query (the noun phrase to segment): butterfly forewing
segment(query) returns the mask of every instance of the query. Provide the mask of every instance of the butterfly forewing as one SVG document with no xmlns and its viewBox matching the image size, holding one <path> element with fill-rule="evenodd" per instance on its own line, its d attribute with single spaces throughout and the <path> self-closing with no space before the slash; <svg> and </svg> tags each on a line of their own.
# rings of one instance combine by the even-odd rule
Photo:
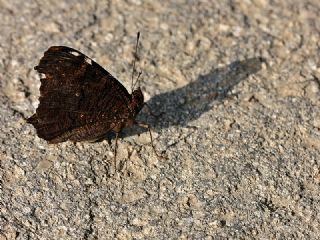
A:
<svg viewBox="0 0 320 240">
<path fill-rule="evenodd" d="M 35 114 L 27 121 L 33 124 L 37 130 L 38 136 L 47 140 L 52 143 L 62 142 L 67 140 L 80 141 L 93 140 L 100 137 L 117 126 L 122 120 L 129 118 L 129 105 L 131 101 L 131 97 L 122 84 L 103 68 L 80 52 L 72 48 L 61 46 L 53 46 L 46 51 L 39 64 L 35 69 L 42 75 L 41 82 L 39 104 Z"/>
</svg>

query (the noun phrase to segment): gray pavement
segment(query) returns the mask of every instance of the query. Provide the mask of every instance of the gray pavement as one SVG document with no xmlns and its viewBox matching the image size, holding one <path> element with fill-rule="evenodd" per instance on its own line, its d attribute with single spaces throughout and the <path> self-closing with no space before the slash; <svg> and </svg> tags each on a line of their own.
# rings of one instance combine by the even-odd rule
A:
<svg viewBox="0 0 320 240">
<path fill-rule="evenodd" d="M 297 0 L 205 1 L 150 1 L 137 0 L 119 1 L 40 1 L 2 0 L 0 6 L 0 239 L 316 239 L 320 237 L 320 43 L 320 4 L 319 0 L 301 1 Z M 130 92 L 133 52 L 138 30 L 142 33 L 137 68 L 143 72 L 141 85 L 146 101 L 156 113 L 165 112 L 158 118 L 153 118 L 145 108 L 137 119 L 151 124 L 156 149 L 168 159 L 157 158 L 152 149 L 148 132 L 137 127 L 124 131 L 119 143 L 116 175 L 113 163 L 114 138 L 94 143 L 76 143 L 68 142 L 52 145 L 37 137 L 35 129 L 25 120 L 34 113 L 38 103 L 40 80 L 34 69 L 46 49 L 53 45 L 64 45 L 76 48 L 95 60 L 120 80 Z"/>
</svg>

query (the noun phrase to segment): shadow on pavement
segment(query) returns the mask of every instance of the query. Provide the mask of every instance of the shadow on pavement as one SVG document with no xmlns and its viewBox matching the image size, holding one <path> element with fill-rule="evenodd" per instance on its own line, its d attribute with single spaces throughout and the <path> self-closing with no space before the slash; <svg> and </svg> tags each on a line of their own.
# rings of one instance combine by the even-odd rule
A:
<svg viewBox="0 0 320 240">
<path fill-rule="evenodd" d="M 199 76 L 198 79 L 183 87 L 164 93 L 152 97 L 147 103 L 151 108 L 153 113 L 156 114 L 162 113 L 160 117 L 154 118 L 146 111 L 142 111 L 138 116 L 137 121 L 148 123 L 154 131 L 174 126 L 185 126 L 190 122 L 200 117 L 201 115 L 209 110 L 215 102 L 222 101 L 226 98 L 227 94 L 235 85 L 244 80 L 249 76 L 256 73 L 261 70 L 262 63 L 266 61 L 262 58 L 250 58 L 242 61 L 236 61 L 223 68 L 214 69 L 206 75 Z M 121 137 L 125 137 L 143 133 L 148 130 L 138 127 L 134 127 L 131 129 L 125 129 L 121 135 Z"/>
</svg>

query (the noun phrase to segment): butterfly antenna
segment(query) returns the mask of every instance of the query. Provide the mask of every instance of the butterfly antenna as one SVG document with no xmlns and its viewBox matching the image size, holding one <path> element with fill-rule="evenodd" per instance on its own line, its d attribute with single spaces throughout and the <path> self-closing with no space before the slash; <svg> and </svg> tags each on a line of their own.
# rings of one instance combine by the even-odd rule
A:
<svg viewBox="0 0 320 240">
<path fill-rule="evenodd" d="M 133 82 L 134 74 L 136 70 L 135 69 L 135 65 L 137 58 L 137 53 L 139 41 L 140 36 L 140 32 L 138 32 L 137 35 L 137 39 L 136 44 L 134 57 L 133 64 L 132 76 L 131 87 L 132 87 L 131 92 L 133 92 L 134 86 L 133 87 Z"/>
<path fill-rule="evenodd" d="M 133 88 L 134 90 L 136 85 L 139 81 L 139 79 L 142 73 L 142 72 L 141 70 L 138 74 L 138 76 L 135 83 L 134 83 Z M 139 86 L 140 88 L 140 83 Z"/>
</svg>

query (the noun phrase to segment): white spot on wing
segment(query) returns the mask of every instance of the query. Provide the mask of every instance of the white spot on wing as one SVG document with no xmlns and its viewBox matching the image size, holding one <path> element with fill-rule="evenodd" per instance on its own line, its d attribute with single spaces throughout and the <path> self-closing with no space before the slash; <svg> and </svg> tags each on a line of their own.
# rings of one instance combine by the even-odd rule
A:
<svg viewBox="0 0 320 240">
<path fill-rule="evenodd" d="M 90 58 L 86 57 L 85 60 L 87 63 L 91 65 L 92 64 L 92 60 Z"/>
<path fill-rule="evenodd" d="M 41 79 L 45 79 L 46 77 L 47 76 L 43 73 L 40 73 L 40 77 Z"/>
<path fill-rule="evenodd" d="M 70 53 L 75 56 L 79 56 L 81 54 L 75 51 L 71 51 Z"/>
</svg>

